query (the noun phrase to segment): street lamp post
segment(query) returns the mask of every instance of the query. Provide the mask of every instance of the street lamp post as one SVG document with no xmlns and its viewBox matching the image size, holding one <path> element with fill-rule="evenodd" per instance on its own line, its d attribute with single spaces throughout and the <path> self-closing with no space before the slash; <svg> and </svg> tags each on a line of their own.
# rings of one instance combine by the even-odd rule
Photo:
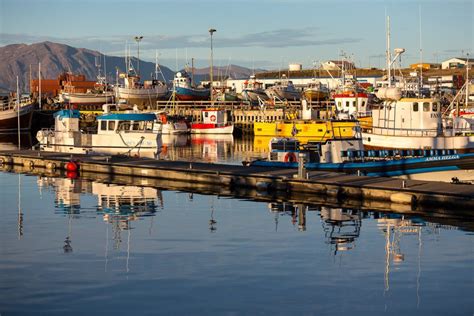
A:
<svg viewBox="0 0 474 316">
<path fill-rule="evenodd" d="M 139 44 L 140 42 L 143 38 L 143 36 L 135 36 L 134 38 L 137 43 L 137 74 L 139 77 L 139 61 L 140 63 L 139 54 Z"/>
<path fill-rule="evenodd" d="M 216 32 L 216 29 L 211 28 L 209 30 L 211 41 L 211 46 L 210 65 L 210 96 L 211 102 L 213 99 L 213 33 Z"/>
</svg>

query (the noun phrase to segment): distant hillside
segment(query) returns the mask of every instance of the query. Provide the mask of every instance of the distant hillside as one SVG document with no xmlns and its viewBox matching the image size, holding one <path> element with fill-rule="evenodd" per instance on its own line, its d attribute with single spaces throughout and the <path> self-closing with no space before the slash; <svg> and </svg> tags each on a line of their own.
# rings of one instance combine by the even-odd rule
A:
<svg viewBox="0 0 474 316">
<path fill-rule="evenodd" d="M 125 69 L 124 57 L 106 56 L 106 62 L 104 68 L 104 56 L 98 52 L 82 48 L 75 48 L 67 45 L 49 42 L 43 42 L 29 45 L 23 44 L 16 44 L 0 47 L 0 84 L 0 89 L 5 90 L 16 90 L 16 76 L 19 76 L 20 88 L 23 91 L 27 91 L 31 64 L 31 77 L 35 80 L 38 76 L 38 65 L 41 61 L 41 70 L 43 79 L 56 79 L 58 75 L 66 71 L 69 71 L 76 74 L 84 74 L 88 80 L 95 80 L 98 74 L 98 70 L 96 66 L 96 59 L 100 60 L 102 65 L 102 71 L 107 68 L 107 74 L 108 80 L 115 80 L 116 66 L 122 73 Z M 144 79 L 148 79 L 154 71 L 155 67 L 154 63 L 141 61 L 140 66 L 140 72 Z M 161 70 L 166 78 L 173 78 L 173 71 L 166 67 L 161 66 Z"/>
<path fill-rule="evenodd" d="M 35 80 L 38 76 L 38 65 L 41 61 L 41 70 L 43 79 L 56 79 L 58 75 L 66 71 L 69 71 L 75 74 L 84 74 L 88 80 L 95 80 L 98 74 L 98 70 L 96 66 L 96 59 L 101 61 L 102 72 L 107 69 L 107 79 L 112 82 L 115 82 L 116 67 L 121 72 L 125 71 L 124 57 L 106 56 L 105 68 L 104 65 L 104 55 L 92 50 L 81 48 L 76 48 L 63 44 L 48 42 L 42 42 L 30 45 L 24 44 L 16 44 L 0 47 L 0 92 L 16 90 L 16 77 L 19 77 L 20 88 L 22 92 L 28 92 L 29 87 L 30 69 L 31 66 L 31 78 Z M 233 78 L 244 78 L 252 74 L 252 70 L 247 68 L 231 65 L 228 67 L 214 67 L 214 73 L 216 77 L 221 76 L 230 76 Z M 149 79 L 155 70 L 155 66 L 153 62 L 140 61 L 140 72 L 144 80 Z M 198 82 L 208 78 L 209 68 L 195 69 L 195 81 Z M 173 79 L 174 72 L 167 67 L 159 65 L 167 82 Z"/>
</svg>

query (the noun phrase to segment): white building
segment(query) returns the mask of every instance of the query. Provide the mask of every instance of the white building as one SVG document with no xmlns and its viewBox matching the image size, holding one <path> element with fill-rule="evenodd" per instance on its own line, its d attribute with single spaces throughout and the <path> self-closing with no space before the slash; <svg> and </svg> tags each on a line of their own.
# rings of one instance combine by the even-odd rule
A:
<svg viewBox="0 0 474 316">
<path fill-rule="evenodd" d="M 442 69 L 448 69 L 463 68 L 465 67 L 467 63 L 471 68 L 474 63 L 474 59 L 472 58 L 465 58 L 455 57 L 457 58 L 452 58 L 442 62 Z"/>
</svg>

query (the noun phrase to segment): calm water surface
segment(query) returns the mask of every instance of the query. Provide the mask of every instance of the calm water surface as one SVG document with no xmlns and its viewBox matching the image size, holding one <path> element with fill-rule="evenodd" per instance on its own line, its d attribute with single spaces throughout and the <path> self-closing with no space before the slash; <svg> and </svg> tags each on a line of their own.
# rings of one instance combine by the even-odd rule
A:
<svg viewBox="0 0 474 316">
<path fill-rule="evenodd" d="M 321 205 L 293 204 L 283 199 L 278 202 L 226 197 L 168 190 L 163 188 L 126 184 L 0 172 L 0 311 L 1 315 L 28 314 L 130 314 L 195 315 L 230 314 L 381 315 L 471 315 L 474 311 L 474 260 L 473 217 L 461 218 L 447 215 L 443 218 L 424 215 L 412 216 L 366 210 L 346 209 Z M 171 155 L 237 163 L 246 156 L 261 154 L 255 143 L 243 141 L 241 146 L 233 140 L 232 150 L 199 141 L 190 146 L 169 146 L 167 153 Z"/>
</svg>

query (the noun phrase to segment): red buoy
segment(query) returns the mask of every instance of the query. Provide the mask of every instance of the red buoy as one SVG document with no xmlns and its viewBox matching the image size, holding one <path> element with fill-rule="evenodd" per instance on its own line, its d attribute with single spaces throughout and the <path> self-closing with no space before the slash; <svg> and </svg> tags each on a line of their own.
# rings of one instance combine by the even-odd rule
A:
<svg viewBox="0 0 474 316">
<path fill-rule="evenodd" d="M 70 179 L 76 179 L 78 177 L 78 173 L 75 171 L 67 171 L 66 173 L 66 177 Z"/>
<path fill-rule="evenodd" d="M 73 161 L 71 161 L 66 164 L 66 170 L 69 171 L 76 172 L 78 169 L 78 164 Z"/>
</svg>

